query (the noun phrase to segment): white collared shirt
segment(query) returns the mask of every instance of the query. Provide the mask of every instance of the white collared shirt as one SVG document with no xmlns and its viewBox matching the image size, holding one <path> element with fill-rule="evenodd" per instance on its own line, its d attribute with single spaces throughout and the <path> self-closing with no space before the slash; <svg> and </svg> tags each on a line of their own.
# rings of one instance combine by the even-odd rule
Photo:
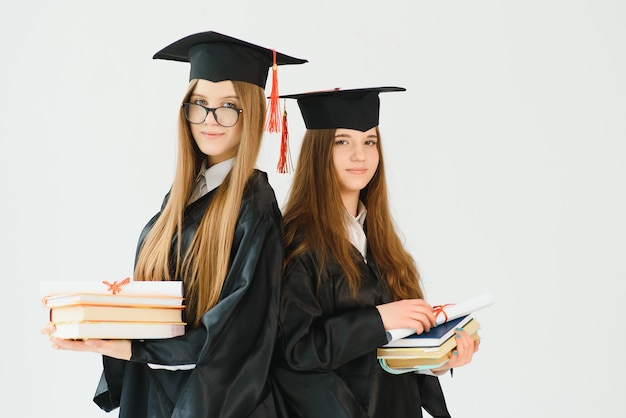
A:
<svg viewBox="0 0 626 418">
<path fill-rule="evenodd" d="M 195 186 L 188 203 L 193 202 L 221 185 L 224 180 L 234 165 L 234 157 L 207 168 L 207 160 L 205 159 L 197 176 Z"/>
<path fill-rule="evenodd" d="M 357 217 L 352 217 L 346 210 L 348 235 L 350 243 L 358 249 L 362 256 L 365 262 L 367 262 L 367 239 L 364 230 L 364 224 L 367 212 L 367 210 L 362 202 L 359 201 L 357 212 Z"/>
</svg>

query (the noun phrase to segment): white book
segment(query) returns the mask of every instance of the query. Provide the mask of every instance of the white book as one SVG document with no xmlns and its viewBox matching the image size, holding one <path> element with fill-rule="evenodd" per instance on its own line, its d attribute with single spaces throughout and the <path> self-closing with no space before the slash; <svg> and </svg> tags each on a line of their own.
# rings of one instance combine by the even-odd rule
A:
<svg viewBox="0 0 626 418">
<path fill-rule="evenodd" d="M 493 297 L 491 293 L 487 293 L 456 303 L 452 303 L 434 306 L 436 315 L 436 324 L 439 325 L 472 313 L 489 306 L 493 304 Z M 391 342 L 406 337 L 415 333 L 415 329 L 409 328 L 398 328 L 385 331 L 387 332 L 388 341 Z"/>
<path fill-rule="evenodd" d="M 40 283 L 40 292 L 43 306 L 48 308 L 81 304 L 116 306 L 182 306 L 183 298 L 182 281 L 133 281 L 127 278 L 121 281 L 81 281 L 45 281 Z"/>
<path fill-rule="evenodd" d="M 147 339 L 170 338 L 183 335 L 185 330 L 185 323 L 130 322 L 69 322 L 56 324 L 56 329 L 51 336 L 67 339 Z"/>
</svg>

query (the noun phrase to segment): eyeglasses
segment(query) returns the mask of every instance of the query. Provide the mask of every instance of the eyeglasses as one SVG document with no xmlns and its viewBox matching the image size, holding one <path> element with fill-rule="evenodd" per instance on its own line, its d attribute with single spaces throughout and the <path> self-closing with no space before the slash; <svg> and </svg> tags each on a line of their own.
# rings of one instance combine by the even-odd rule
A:
<svg viewBox="0 0 626 418">
<path fill-rule="evenodd" d="M 216 122 L 223 127 L 232 127 L 237 123 L 239 116 L 244 110 L 231 107 L 224 107 L 210 108 L 200 105 L 192 103 L 183 103 L 182 106 L 184 110 L 185 117 L 187 121 L 193 124 L 200 124 L 204 122 L 208 116 L 209 112 L 211 112 Z"/>
</svg>

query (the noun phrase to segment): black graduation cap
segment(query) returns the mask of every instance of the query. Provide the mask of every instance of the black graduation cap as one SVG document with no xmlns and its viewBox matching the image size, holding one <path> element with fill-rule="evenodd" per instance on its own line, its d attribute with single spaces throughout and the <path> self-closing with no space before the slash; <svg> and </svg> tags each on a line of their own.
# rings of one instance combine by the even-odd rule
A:
<svg viewBox="0 0 626 418">
<path fill-rule="evenodd" d="M 191 63 L 190 79 L 204 79 L 216 82 L 226 80 L 247 81 L 265 89 L 268 73 L 268 69 L 274 65 L 274 50 L 259 46 L 225 35 L 212 31 L 208 31 L 187 36 L 167 46 L 154 55 L 152 59 L 162 59 Z M 275 57 L 275 65 L 301 64 L 309 61 L 296 58 L 276 52 Z"/>
<path fill-rule="evenodd" d="M 379 93 L 404 91 L 407 89 L 400 87 L 374 87 L 367 88 L 340 90 L 341 89 L 318 91 L 299 94 L 283 95 L 279 97 L 296 99 L 301 111 L 307 129 L 330 129 L 341 128 L 354 129 L 364 132 L 379 124 Z"/>
</svg>

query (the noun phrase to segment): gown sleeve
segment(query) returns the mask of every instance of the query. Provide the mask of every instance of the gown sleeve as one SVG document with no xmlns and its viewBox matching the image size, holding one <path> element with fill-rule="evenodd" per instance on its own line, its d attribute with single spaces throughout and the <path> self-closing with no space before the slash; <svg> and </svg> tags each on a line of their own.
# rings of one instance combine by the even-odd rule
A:
<svg viewBox="0 0 626 418">
<path fill-rule="evenodd" d="M 180 395 L 179 403 L 189 402 L 186 408 L 195 411 L 214 411 L 217 404 L 231 408 L 235 411 L 239 408 L 247 408 L 259 401 L 255 398 L 265 385 L 278 328 L 278 309 L 283 258 L 282 233 L 282 219 L 278 208 L 259 214 L 257 208 L 243 208 L 235 232 L 231 254 L 231 263 L 218 303 L 202 316 L 198 327 L 188 331 L 185 335 L 169 339 L 132 341 L 132 362 L 172 365 L 192 364 L 196 365 L 189 383 Z M 94 400 L 99 399 L 108 407 L 114 406 L 115 400 L 120 389 L 117 384 L 123 374 L 123 361 L 104 357 L 105 369 Z M 219 410 L 215 416 L 228 415 L 224 410 Z"/>
<path fill-rule="evenodd" d="M 103 371 L 93 399 L 96 404 L 104 411 L 109 412 L 119 407 L 121 398 L 121 388 L 127 361 L 111 358 L 106 356 L 102 356 L 103 364 Z"/>
<path fill-rule="evenodd" d="M 295 259 L 286 271 L 281 300 L 281 328 L 283 335 L 283 343 L 284 359 L 292 369 L 299 371 L 327 371 L 334 370 L 346 363 L 372 351 L 388 341 L 380 315 L 374 306 L 352 308 L 325 316 L 317 297 L 317 280 L 313 260 L 308 256 L 300 256 Z"/>
<path fill-rule="evenodd" d="M 202 316 L 199 327 L 193 329 L 178 337 L 156 340 L 134 340 L 131 361 L 168 365 L 195 364 L 212 356 L 217 347 L 227 352 L 231 358 L 239 352 L 252 351 L 257 341 L 254 337 L 260 337 L 264 329 L 276 327 L 274 316 L 267 315 L 271 307 L 272 296 L 271 292 L 276 282 L 280 280 L 280 267 L 282 263 L 282 243 L 279 229 L 272 226 L 275 222 L 256 222 L 253 218 L 240 224 L 233 243 L 237 248 L 233 251 L 232 262 L 223 287 L 219 302 Z M 264 294 L 250 294 L 251 289 L 257 282 L 263 282 L 267 284 Z"/>
</svg>

